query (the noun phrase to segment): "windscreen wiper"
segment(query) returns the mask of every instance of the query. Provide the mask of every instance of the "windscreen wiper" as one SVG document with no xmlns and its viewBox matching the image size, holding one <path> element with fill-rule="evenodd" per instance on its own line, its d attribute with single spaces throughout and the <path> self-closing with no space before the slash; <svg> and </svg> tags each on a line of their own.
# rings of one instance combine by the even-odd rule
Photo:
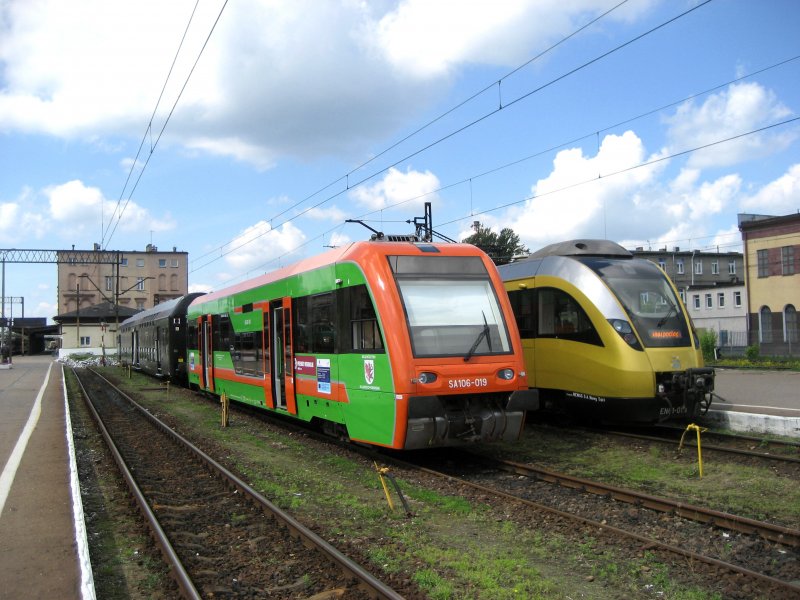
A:
<svg viewBox="0 0 800 600">
<path fill-rule="evenodd" d="M 677 308 L 674 303 L 670 303 L 670 306 L 667 314 L 658 321 L 656 327 L 660 329 L 673 314 L 677 314 Z"/>
<path fill-rule="evenodd" d="M 486 338 L 488 348 L 491 353 L 492 349 L 492 345 L 489 326 L 484 312 L 482 311 L 484 326 L 483 328 L 467 353 L 464 358 L 465 362 L 469 361 L 472 356 L 483 339 Z"/>
</svg>

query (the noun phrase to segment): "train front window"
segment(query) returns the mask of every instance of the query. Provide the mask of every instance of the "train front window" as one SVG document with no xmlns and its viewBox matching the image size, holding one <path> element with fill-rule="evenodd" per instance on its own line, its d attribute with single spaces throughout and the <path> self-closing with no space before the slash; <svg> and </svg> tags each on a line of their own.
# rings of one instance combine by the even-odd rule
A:
<svg viewBox="0 0 800 600">
<path fill-rule="evenodd" d="M 629 316 L 645 347 L 675 347 L 692 345 L 685 315 L 680 302 L 665 276 L 656 265 L 646 261 L 624 261 L 596 259 L 586 262 L 605 282 L 618 299 Z"/>
<path fill-rule="evenodd" d="M 405 310 L 413 350 L 415 357 L 454 356 L 468 357 L 510 353 L 511 348 L 507 327 L 488 273 L 479 257 L 389 257 Z M 409 262 L 406 258 L 416 259 Z"/>
</svg>

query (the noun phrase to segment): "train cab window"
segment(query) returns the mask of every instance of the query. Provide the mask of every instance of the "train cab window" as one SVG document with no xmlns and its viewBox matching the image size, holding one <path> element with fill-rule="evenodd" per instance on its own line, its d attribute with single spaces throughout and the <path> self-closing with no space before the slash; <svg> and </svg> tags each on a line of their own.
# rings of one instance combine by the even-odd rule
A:
<svg viewBox="0 0 800 600">
<path fill-rule="evenodd" d="M 538 337 L 555 338 L 569 340 L 602 346 L 602 342 L 590 319 L 578 302 L 570 295 L 562 290 L 551 288 L 536 289 L 536 307 L 538 315 Z"/>
</svg>

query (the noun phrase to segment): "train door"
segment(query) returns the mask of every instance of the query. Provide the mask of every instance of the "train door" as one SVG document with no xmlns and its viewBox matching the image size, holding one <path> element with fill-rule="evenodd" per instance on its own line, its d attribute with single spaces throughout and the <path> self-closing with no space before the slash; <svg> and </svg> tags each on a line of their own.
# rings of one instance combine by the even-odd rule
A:
<svg viewBox="0 0 800 600">
<path fill-rule="evenodd" d="M 139 332 L 136 328 L 131 334 L 132 338 L 131 340 L 132 348 L 131 357 L 131 361 L 133 365 L 138 366 L 139 362 Z"/>
<path fill-rule="evenodd" d="M 212 335 L 213 331 L 212 326 L 212 315 L 206 315 L 205 319 L 202 324 L 201 333 L 201 349 L 203 362 L 202 369 L 205 388 L 213 392 L 215 388 L 214 383 L 214 374 L 213 351 Z"/>
<path fill-rule="evenodd" d="M 262 370 L 265 374 L 264 401 L 266 406 L 273 409 L 277 407 L 274 397 L 274 389 L 272 384 L 274 377 L 272 373 L 272 354 L 270 350 L 272 345 L 270 324 L 272 320 L 269 306 L 264 309 L 263 316 L 262 347 Z"/>
<path fill-rule="evenodd" d="M 155 326 L 155 354 L 156 368 L 158 373 L 162 374 L 161 356 L 162 352 L 161 351 L 161 329 L 163 329 L 159 326 Z"/>
<path fill-rule="evenodd" d="M 284 298 L 270 303 L 270 319 L 271 323 L 270 336 L 272 383 L 272 393 L 276 408 L 287 410 L 291 413 L 296 414 L 296 403 L 294 395 L 294 371 L 292 347 L 291 314 L 291 298 Z"/>
</svg>

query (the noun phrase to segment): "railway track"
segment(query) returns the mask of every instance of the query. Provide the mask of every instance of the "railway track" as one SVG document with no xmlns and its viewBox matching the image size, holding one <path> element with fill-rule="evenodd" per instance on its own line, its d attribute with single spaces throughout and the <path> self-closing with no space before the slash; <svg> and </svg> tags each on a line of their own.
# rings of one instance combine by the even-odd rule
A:
<svg viewBox="0 0 800 600">
<path fill-rule="evenodd" d="M 480 457 L 470 452 L 439 453 L 426 464 L 416 463 L 407 467 L 471 487 L 484 493 L 510 499 L 537 511 L 543 511 L 626 539 L 645 548 L 662 550 L 722 570 L 732 576 L 743 576 L 772 591 L 770 598 L 800 598 L 800 562 L 798 558 L 799 532 L 772 525 L 636 493 L 524 465 Z"/>
<path fill-rule="evenodd" d="M 800 464 L 800 443 L 783 440 L 708 431 L 704 431 L 701 435 L 701 447 L 703 451 L 711 451 L 758 458 L 771 461 Z M 684 429 L 672 427 L 655 427 L 650 429 L 650 433 L 646 434 L 623 430 L 589 430 L 606 435 L 610 435 L 645 441 L 650 441 L 679 446 Z M 683 446 L 696 448 L 696 435 L 690 432 L 683 438 Z"/>
<path fill-rule="evenodd" d="M 187 598 L 213 597 L 218 598 L 299 598 L 322 594 L 330 597 L 398 599 L 403 597 L 259 494 L 243 481 L 172 430 L 99 375 L 90 371 L 75 371 L 89 409 L 145 518 L 182 595 Z"/>
</svg>

